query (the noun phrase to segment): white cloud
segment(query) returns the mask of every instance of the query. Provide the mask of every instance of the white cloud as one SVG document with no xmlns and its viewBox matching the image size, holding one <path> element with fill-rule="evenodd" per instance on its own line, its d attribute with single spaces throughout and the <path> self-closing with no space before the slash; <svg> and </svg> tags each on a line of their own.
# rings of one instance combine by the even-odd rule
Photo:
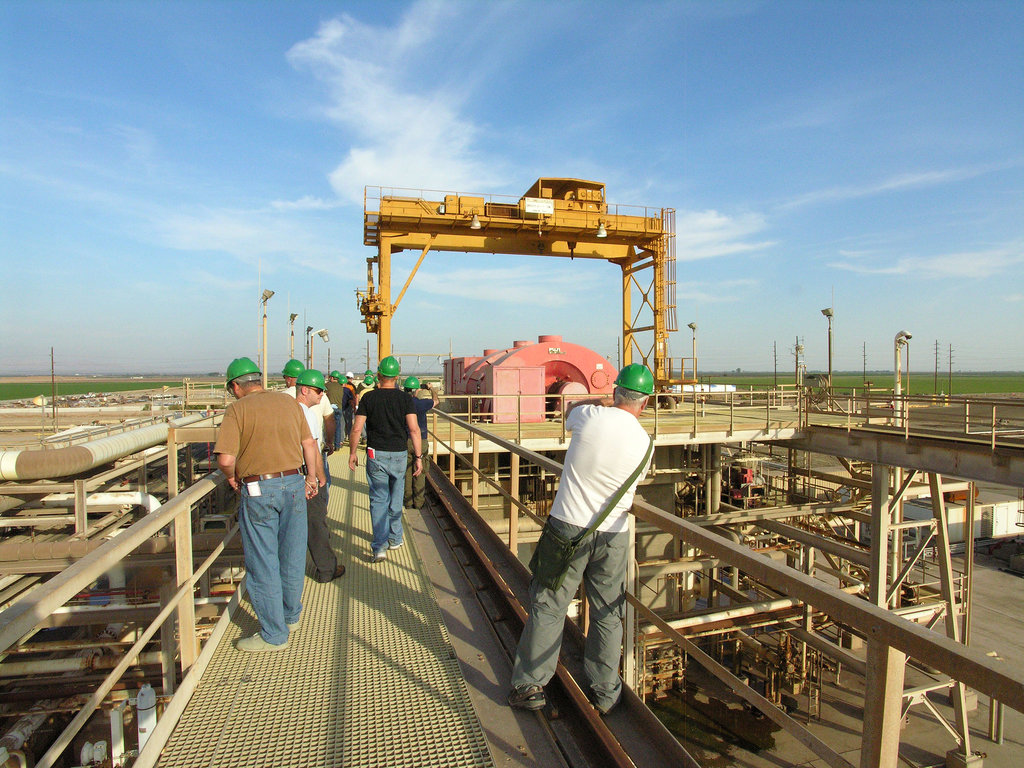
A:
<svg viewBox="0 0 1024 768">
<path fill-rule="evenodd" d="M 278 211 L 330 210 L 341 207 L 345 204 L 339 200 L 326 200 L 307 195 L 294 201 L 280 200 L 275 200 L 270 203 L 271 208 Z"/>
<path fill-rule="evenodd" d="M 345 261 L 335 247 L 320 241 L 315 233 L 300 222 L 270 215 L 264 211 L 234 211 L 221 209 L 192 214 L 186 213 L 169 214 L 154 222 L 158 238 L 165 246 L 184 251 L 199 252 L 220 252 L 232 255 L 249 265 L 265 258 L 268 269 L 272 270 L 275 259 L 338 276 L 350 274 L 353 265 Z"/>
<path fill-rule="evenodd" d="M 834 268 L 862 274 L 894 275 L 909 274 L 927 278 L 981 279 L 1000 275 L 1013 266 L 1024 263 L 1024 248 L 1019 243 L 983 251 L 969 251 L 931 256 L 911 256 L 901 257 L 890 263 L 880 264 L 857 258 L 851 261 L 834 262 L 829 265 Z"/>
<path fill-rule="evenodd" d="M 746 239 L 766 228 L 766 224 L 763 216 L 756 214 L 747 214 L 731 217 L 714 210 L 678 212 L 676 218 L 676 257 L 678 261 L 691 261 L 760 250 L 773 246 L 774 241 L 750 241 Z"/>
<path fill-rule="evenodd" d="M 364 25 L 347 14 L 323 23 L 314 37 L 294 45 L 287 55 L 294 67 L 306 67 L 329 88 L 330 103 L 324 109 L 326 116 L 354 136 L 346 158 L 329 174 L 330 183 L 344 201 L 362 204 L 365 185 L 391 185 L 399 181 L 403 186 L 470 191 L 486 188 L 499 181 L 492 162 L 477 156 L 473 148 L 480 128 L 458 112 L 463 96 L 442 86 L 424 87 L 430 81 L 420 77 L 419 58 L 433 38 L 449 27 L 445 20 L 458 9 L 435 2 L 415 3 L 394 29 Z M 449 79 L 440 72 L 435 81 L 443 83 Z"/>
<path fill-rule="evenodd" d="M 1005 166 L 984 166 L 913 173 L 898 174 L 874 183 L 859 185 L 850 185 L 818 190 L 794 197 L 780 205 L 783 210 L 819 204 L 855 199 L 904 190 L 930 187 L 974 178 L 999 169 Z"/>
</svg>

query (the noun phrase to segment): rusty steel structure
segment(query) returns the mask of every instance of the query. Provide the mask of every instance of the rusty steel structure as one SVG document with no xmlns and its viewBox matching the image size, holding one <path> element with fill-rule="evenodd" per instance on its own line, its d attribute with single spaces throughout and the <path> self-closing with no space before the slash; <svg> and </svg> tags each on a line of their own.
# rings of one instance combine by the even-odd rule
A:
<svg viewBox="0 0 1024 768">
<path fill-rule="evenodd" d="M 653 371 L 658 387 L 693 381 L 693 363 L 682 357 L 675 365 L 668 352 L 669 333 L 677 329 L 675 309 L 675 209 L 612 205 L 606 203 L 604 183 L 570 178 L 540 178 L 519 199 L 494 196 L 470 196 L 452 193 L 367 186 L 364 197 L 364 244 L 378 249 L 376 255 L 367 259 L 367 286 L 356 293 L 366 332 L 377 335 L 379 359 L 391 353 L 391 320 L 422 262 L 430 250 L 595 259 L 619 265 L 622 283 L 622 363 L 642 362 Z M 392 255 L 403 250 L 420 250 L 420 255 L 397 297 L 392 299 Z"/>
</svg>

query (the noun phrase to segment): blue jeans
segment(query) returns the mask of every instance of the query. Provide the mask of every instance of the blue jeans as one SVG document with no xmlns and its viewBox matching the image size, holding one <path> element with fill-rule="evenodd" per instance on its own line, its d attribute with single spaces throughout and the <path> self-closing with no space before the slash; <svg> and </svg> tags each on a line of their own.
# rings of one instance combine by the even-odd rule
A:
<svg viewBox="0 0 1024 768">
<path fill-rule="evenodd" d="M 336 405 L 332 405 L 335 419 L 335 429 L 334 444 L 338 449 L 342 444 L 343 437 L 342 433 L 343 427 L 343 415 L 341 409 Z M 347 430 L 344 436 L 347 437 Z"/>
<path fill-rule="evenodd" d="M 541 587 L 535 580 L 531 581 L 529 614 L 518 645 L 511 681 L 513 688 L 530 684 L 545 686 L 555 673 L 568 606 L 583 581 L 590 608 L 590 624 L 585 643 L 584 671 L 596 705 L 609 709 L 619 699 L 622 683 L 618 671 L 622 648 L 623 620 L 625 604 L 625 579 L 630 533 L 596 531 L 587 537 L 576 552 L 561 586 L 554 591 Z M 548 523 L 569 539 L 585 530 L 556 518 L 549 518 Z"/>
<path fill-rule="evenodd" d="M 307 522 L 304 477 L 300 474 L 259 481 L 261 496 L 249 496 L 247 484 L 242 485 L 239 515 L 247 574 L 247 590 L 260 624 L 260 633 L 266 642 L 277 645 L 285 643 L 290 635 L 286 624 L 298 621 L 302 608 L 301 599 L 303 588 L 307 540 Z"/>
<path fill-rule="evenodd" d="M 370 513 L 373 531 L 372 550 L 375 555 L 389 547 L 403 542 L 402 515 L 407 452 L 403 450 L 397 452 L 375 451 L 375 459 L 368 459 L 366 468 L 369 490 Z"/>
</svg>

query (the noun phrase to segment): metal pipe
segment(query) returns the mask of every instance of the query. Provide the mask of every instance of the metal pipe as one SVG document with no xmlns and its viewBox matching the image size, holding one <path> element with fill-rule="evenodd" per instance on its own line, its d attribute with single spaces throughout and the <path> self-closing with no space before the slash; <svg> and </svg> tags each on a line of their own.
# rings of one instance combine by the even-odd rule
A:
<svg viewBox="0 0 1024 768">
<path fill-rule="evenodd" d="M 120 661 L 119 656 L 77 656 L 71 658 L 22 661 L 6 661 L 0 665 L 0 678 L 5 678 L 69 672 L 103 670 L 113 669 Z M 137 664 L 142 665 L 156 665 L 160 663 L 160 652 L 149 652 L 139 654 Z"/>
<path fill-rule="evenodd" d="M 36 480 L 77 475 L 135 452 L 166 442 L 169 426 L 182 427 L 207 418 L 201 415 L 193 415 L 65 448 L 46 450 L 10 450 L 0 451 L 0 480 Z"/>
<path fill-rule="evenodd" d="M 102 505 L 128 505 L 143 506 L 149 514 L 161 505 L 160 501 L 153 495 L 135 491 L 119 491 L 117 492 L 104 492 L 91 494 L 86 497 L 86 504 L 95 506 Z M 55 493 L 42 498 L 41 503 L 61 507 L 74 506 L 76 496 L 72 493 Z"/>
<path fill-rule="evenodd" d="M 775 600 L 744 604 L 719 611 L 672 620 L 667 622 L 673 629 L 681 629 L 708 624 L 729 619 L 742 617 L 760 613 L 774 612 L 801 605 L 801 601 L 796 598 L 781 598 Z M 648 633 L 654 633 L 660 631 L 656 626 L 647 626 L 643 632 Z"/>
<path fill-rule="evenodd" d="M 179 514 L 187 513 L 193 505 L 225 482 L 226 478 L 218 471 L 207 476 L 159 508 L 155 513 L 147 515 L 117 536 L 108 540 L 90 554 L 69 567 L 48 582 L 46 590 L 38 590 L 20 599 L 0 615 L 0 652 L 4 651 L 39 622 L 122 559 L 139 547 L 142 543 L 175 520 Z"/>
</svg>

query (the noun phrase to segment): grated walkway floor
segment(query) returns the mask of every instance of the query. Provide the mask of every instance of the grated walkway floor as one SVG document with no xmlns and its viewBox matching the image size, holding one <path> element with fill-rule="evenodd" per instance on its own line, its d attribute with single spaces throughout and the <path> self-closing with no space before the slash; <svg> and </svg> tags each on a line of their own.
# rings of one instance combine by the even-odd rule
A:
<svg viewBox="0 0 1024 768">
<path fill-rule="evenodd" d="M 335 550 L 347 568 L 346 576 L 325 585 L 306 579 L 300 628 L 292 632 L 287 651 L 270 653 L 246 653 L 235 650 L 233 642 L 256 631 L 256 619 L 248 600 L 243 600 L 204 677 L 163 752 L 160 767 L 252 768 L 278 766 L 319 768 L 389 766 L 493 766 L 493 762 L 432 589 L 411 536 L 381 564 L 368 562 L 370 524 L 363 454 L 355 474 L 348 471 L 346 449 L 331 458 L 332 482 L 328 516 Z"/>
</svg>

